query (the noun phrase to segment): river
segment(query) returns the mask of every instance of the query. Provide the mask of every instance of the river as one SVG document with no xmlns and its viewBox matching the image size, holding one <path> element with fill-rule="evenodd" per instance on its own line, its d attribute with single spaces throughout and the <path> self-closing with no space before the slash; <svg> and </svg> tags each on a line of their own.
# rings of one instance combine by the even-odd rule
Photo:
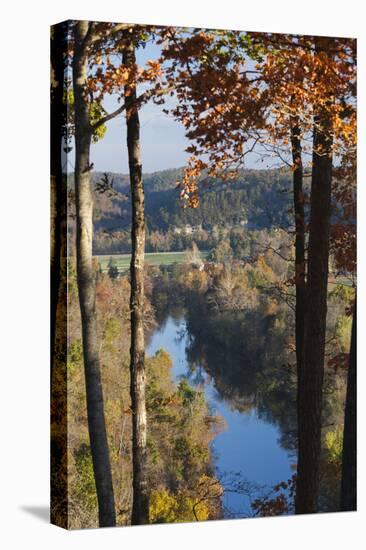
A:
<svg viewBox="0 0 366 550">
<path fill-rule="evenodd" d="M 220 479 L 237 479 L 246 480 L 251 484 L 268 488 L 254 491 L 254 498 L 276 483 L 290 478 L 293 473 L 291 466 L 295 461 L 294 457 L 280 445 L 279 441 L 281 434 L 278 424 L 263 417 L 255 407 L 245 411 L 240 411 L 233 407 L 233 403 L 221 395 L 215 384 L 215 379 L 207 374 L 203 369 L 199 369 L 199 377 L 196 370 L 193 375 L 190 369 L 187 354 L 187 350 L 190 340 L 184 315 L 176 317 L 168 316 L 153 334 L 149 343 L 147 350 L 148 355 L 152 356 L 160 349 L 166 350 L 171 357 L 173 363 L 172 374 L 174 381 L 179 381 L 182 377 L 186 377 L 192 385 L 200 385 L 204 392 L 211 411 L 223 417 L 226 424 L 225 429 L 215 437 L 212 443 L 212 453 L 215 472 Z M 225 492 L 222 503 L 225 517 L 244 517 L 250 515 L 249 499 L 247 495 L 231 492 Z"/>
</svg>

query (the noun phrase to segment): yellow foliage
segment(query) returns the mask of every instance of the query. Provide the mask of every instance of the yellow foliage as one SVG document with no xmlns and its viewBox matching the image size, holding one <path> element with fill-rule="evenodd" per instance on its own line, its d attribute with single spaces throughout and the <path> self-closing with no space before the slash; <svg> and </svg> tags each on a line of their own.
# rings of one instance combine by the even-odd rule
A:
<svg viewBox="0 0 366 550">
<path fill-rule="evenodd" d="M 160 491 L 153 491 L 150 496 L 149 513 L 150 521 L 153 523 L 170 523 L 176 521 L 176 515 L 177 503 L 175 498 L 170 495 L 168 491 L 164 489 Z"/>
<path fill-rule="evenodd" d="M 185 491 L 173 495 L 166 489 L 153 491 L 150 496 L 150 500 L 149 515 L 151 523 L 174 523 L 181 522 L 204 521 L 209 519 L 210 511 L 207 500 L 202 499 L 200 496 L 194 496 Z"/>
<path fill-rule="evenodd" d="M 343 432 L 338 428 L 334 429 L 336 430 L 331 430 L 326 433 L 325 438 L 325 447 L 327 451 L 330 462 L 337 463 L 341 463 L 342 458 L 343 436 Z"/>
</svg>

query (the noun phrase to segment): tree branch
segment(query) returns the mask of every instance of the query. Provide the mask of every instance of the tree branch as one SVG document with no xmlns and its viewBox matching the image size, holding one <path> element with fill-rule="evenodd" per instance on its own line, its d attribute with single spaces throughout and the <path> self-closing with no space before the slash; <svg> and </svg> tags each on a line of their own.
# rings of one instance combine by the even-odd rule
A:
<svg viewBox="0 0 366 550">
<path fill-rule="evenodd" d="M 99 41 L 100 40 L 105 39 L 116 33 L 120 31 L 122 31 L 135 26 L 135 25 L 131 24 L 121 23 L 120 24 L 116 24 L 105 32 L 101 32 L 97 33 L 97 31 L 89 40 L 89 45 L 93 44 L 93 45 Z"/>
<path fill-rule="evenodd" d="M 114 118 L 126 110 L 126 106 L 124 103 L 123 105 L 111 113 L 109 113 L 103 117 L 93 124 L 91 128 L 92 132 L 99 128 L 99 127 L 103 125 L 110 120 Z"/>
<path fill-rule="evenodd" d="M 154 87 L 145 92 L 140 95 L 136 100 L 135 107 L 138 108 L 144 103 L 150 99 L 154 94 L 157 96 L 162 95 L 169 92 L 171 88 L 162 89 L 157 91 Z M 93 132 L 102 125 L 114 118 L 126 110 L 126 104 L 124 103 L 123 105 L 114 111 L 106 115 L 93 124 L 91 128 Z"/>
</svg>

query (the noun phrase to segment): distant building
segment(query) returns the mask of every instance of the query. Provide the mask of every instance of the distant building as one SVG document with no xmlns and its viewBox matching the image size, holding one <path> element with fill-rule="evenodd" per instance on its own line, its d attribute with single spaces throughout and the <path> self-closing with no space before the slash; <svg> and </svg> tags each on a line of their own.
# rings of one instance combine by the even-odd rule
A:
<svg viewBox="0 0 366 550">
<path fill-rule="evenodd" d="M 189 224 L 187 224 L 182 227 L 174 227 L 173 232 L 176 234 L 180 234 L 191 235 L 197 232 L 202 230 L 202 226 L 201 224 L 193 226 Z"/>
</svg>

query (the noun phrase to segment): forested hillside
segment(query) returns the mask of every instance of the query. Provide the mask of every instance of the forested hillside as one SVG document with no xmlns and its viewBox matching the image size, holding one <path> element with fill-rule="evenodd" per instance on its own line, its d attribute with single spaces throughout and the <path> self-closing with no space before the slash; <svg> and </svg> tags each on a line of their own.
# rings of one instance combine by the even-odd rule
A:
<svg viewBox="0 0 366 550">
<path fill-rule="evenodd" d="M 207 520 L 357 510 L 356 461 L 356 119 L 356 40 L 346 38 L 161 27 L 70 20 L 53 28 L 52 126 L 56 136 L 51 166 L 51 277 L 51 389 L 52 523 L 69 528 Z M 163 106 L 154 122 L 164 115 L 182 127 L 189 143 L 185 168 L 147 174 L 143 159 L 161 154 L 161 166 L 174 165 L 172 149 L 161 146 L 157 131 L 153 150 L 149 150 L 143 106 Z M 108 174 L 93 171 L 98 162 L 92 143 L 102 147 L 109 120 L 125 118 L 125 130 L 114 137 L 114 149 L 128 158 L 128 175 L 112 174 L 112 163 L 104 159 Z M 118 107 L 110 112 L 106 98 L 113 95 Z M 71 165 L 75 173 L 64 177 L 63 168 Z M 141 63 L 140 52 L 148 53 L 147 63 Z M 246 170 L 247 166 L 260 166 L 267 170 Z M 73 159 L 63 158 L 62 152 L 72 152 Z"/>
<path fill-rule="evenodd" d="M 281 170 L 242 170 L 234 181 L 229 182 L 207 177 L 201 180 L 200 187 L 201 199 L 197 208 L 184 208 L 177 187 L 177 182 L 182 179 L 183 169 L 171 169 L 144 175 L 146 213 L 147 251 L 185 250 L 190 245 L 193 238 L 198 242 L 200 248 L 208 250 L 217 244 L 218 231 L 236 227 L 259 230 L 288 227 L 291 209 L 291 175 L 289 171 Z M 94 254 L 125 253 L 130 251 L 130 236 L 131 202 L 129 190 L 128 176 L 121 174 L 107 174 L 93 172 L 93 182 L 95 206 L 94 215 Z M 71 176 L 70 187 L 74 183 Z"/>
<path fill-rule="evenodd" d="M 201 183 L 201 201 L 196 209 L 182 208 L 182 204 L 177 201 L 179 194 L 177 183 L 182 177 L 183 169 L 173 169 L 144 175 L 146 198 L 147 223 L 149 229 L 166 231 L 173 226 L 180 227 L 186 224 L 207 226 L 216 225 L 237 224 L 244 220 L 254 228 L 265 228 L 284 223 L 288 220 L 288 210 L 291 198 L 289 194 L 291 183 L 291 176 L 289 172 L 277 170 L 252 170 L 242 171 L 237 179 L 230 183 L 211 178 L 205 178 Z M 130 206 L 127 175 L 111 174 L 110 179 L 113 183 L 113 187 L 122 197 L 116 196 L 112 198 L 113 204 L 122 204 L 129 214 Z M 96 172 L 93 177 L 95 182 L 102 180 L 103 174 Z M 99 223 L 97 227 L 107 227 L 103 223 Z"/>
</svg>

